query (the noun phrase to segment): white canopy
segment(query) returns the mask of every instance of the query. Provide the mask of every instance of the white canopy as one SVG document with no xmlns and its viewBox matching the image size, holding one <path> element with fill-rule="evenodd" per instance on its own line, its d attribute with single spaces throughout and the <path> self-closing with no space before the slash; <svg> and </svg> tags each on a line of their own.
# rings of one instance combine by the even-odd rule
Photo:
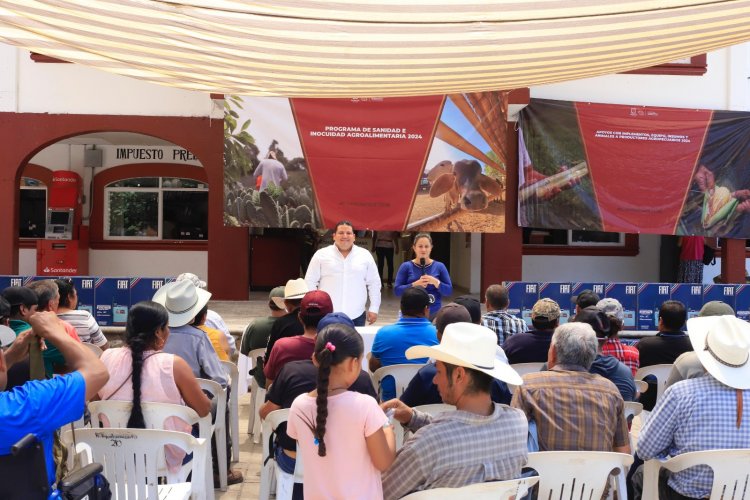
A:
<svg viewBox="0 0 750 500">
<path fill-rule="evenodd" d="M 652 66 L 750 40 L 750 0 L 409 0 L 25 0 L 0 0 L 0 40 L 46 55 L 159 84 L 207 92 L 298 97 L 362 97 L 423 95 L 510 89 L 612 73 Z"/>
</svg>

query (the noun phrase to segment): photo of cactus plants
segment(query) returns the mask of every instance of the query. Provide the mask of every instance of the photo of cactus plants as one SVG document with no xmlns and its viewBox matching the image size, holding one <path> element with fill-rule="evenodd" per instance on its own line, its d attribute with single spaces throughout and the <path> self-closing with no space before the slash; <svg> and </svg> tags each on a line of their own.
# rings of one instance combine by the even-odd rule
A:
<svg viewBox="0 0 750 500">
<path fill-rule="evenodd" d="M 239 227 L 317 229 L 320 225 L 316 212 L 314 195 L 307 167 L 296 131 L 292 128 L 275 126 L 276 123 L 294 123 L 287 99 L 269 98 L 252 98 L 227 95 L 224 102 L 224 167 L 225 171 L 224 192 L 224 225 Z M 278 120 L 264 120 L 262 124 L 256 120 L 258 116 L 282 118 Z M 261 162 L 266 162 L 262 172 L 257 170 Z"/>
</svg>

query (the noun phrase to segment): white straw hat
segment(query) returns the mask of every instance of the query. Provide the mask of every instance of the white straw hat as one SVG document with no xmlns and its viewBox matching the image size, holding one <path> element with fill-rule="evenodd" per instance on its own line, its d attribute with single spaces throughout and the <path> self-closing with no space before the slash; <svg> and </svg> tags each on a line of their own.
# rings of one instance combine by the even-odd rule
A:
<svg viewBox="0 0 750 500">
<path fill-rule="evenodd" d="M 0 348 L 4 348 L 11 345 L 16 339 L 16 335 L 14 331 L 9 327 L 4 325 L 0 325 Z"/>
<path fill-rule="evenodd" d="M 191 280 L 184 280 L 182 281 L 177 281 L 166 284 L 156 291 L 152 300 L 162 305 L 167 309 L 169 316 L 169 327 L 177 327 L 185 325 L 192 321 L 200 310 L 207 304 L 211 296 L 211 292 L 198 288 Z"/>
<path fill-rule="evenodd" d="M 732 315 L 697 317 L 688 320 L 687 325 L 689 337 L 695 352 L 706 371 L 724 385 L 737 389 L 750 389 L 750 324 Z"/>
<path fill-rule="evenodd" d="M 405 354 L 407 359 L 430 358 L 454 365 L 475 369 L 505 382 L 518 386 L 523 384 L 521 376 L 507 363 L 496 357 L 497 347 L 497 336 L 489 329 L 483 326 L 465 322 L 448 324 L 445 328 L 440 344 L 436 346 L 415 346 L 407 349 Z"/>
<path fill-rule="evenodd" d="M 284 288 L 284 298 L 276 297 L 271 298 L 279 309 L 285 309 L 284 300 L 289 300 L 302 299 L 309 290 L 307 284 L 303 278 L 297 278 L 299 279 L 288 280 Z"/>
</svg>

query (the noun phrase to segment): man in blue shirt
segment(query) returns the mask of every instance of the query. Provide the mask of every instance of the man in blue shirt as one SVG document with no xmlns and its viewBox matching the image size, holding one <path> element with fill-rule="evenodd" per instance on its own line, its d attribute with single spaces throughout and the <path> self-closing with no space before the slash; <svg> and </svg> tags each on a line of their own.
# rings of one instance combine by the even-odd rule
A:
<svg viewBox="0 0 750 500">
<path fill-rule="evenodd" d="M 31 343 L 41 338 L 53 342 L 63 355 L 72 372 L 54 379 L 28 382 L 9 391 L 0 392 L 0 445 L 0 455 L 7 455 L 14 444 L 29 433 L 34 433 L 43 444 L 48 478 L 51 485 L 55 480 L 55 467 L 52 453 L 54 432 L 60 427 L 81 417 L 85 406 L 85 401 L 93 397 L 110 378 L 107 369 L 91 351 L 68 335 L 53 312 L 39 312 L 28 318 L 34 335 L 28 339 Z M 4 352 L 0 351 L 0 391 L 5 389 L 7 378 L 7 366 Z"/>
<path fill-rule="evenodd" d="M 405 352 L 408 348 L 417 345 L 438 345 L 437 333 L 435 328 L 428 319 L 430 302 L 428 293 L 422 287 L 412 287 L 405 290 L 401 298 L 401 309 L 402 317 L 394 324 L 385 326 L 378 330 L 374 340 L 369 363 L 369 369 L 373 373 L 382 366 L 411 363 L 416 364 L 426 364 L 427 359 L 406 360 Z M 388 400 L 396 397 L 395 384 L 390 376 L 382 381 L 382 400 Z"/>
</svg>

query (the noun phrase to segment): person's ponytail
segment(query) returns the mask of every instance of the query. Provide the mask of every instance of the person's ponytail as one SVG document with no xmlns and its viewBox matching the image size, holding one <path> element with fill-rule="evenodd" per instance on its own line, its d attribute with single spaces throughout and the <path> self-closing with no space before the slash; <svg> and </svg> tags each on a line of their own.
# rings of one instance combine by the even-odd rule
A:
<svg viewBox="0 0 750 500">
<path fill-rule="evenodd" d="M 326 431 L 326 424 L 328 416 L 328 412 L 327 401 L 329 389 L 329 380 L 331 369 L 331 365 L 333 358 L 333 352 L 325 347 L 319 352 L 315 354 L 319 364 L 317 379 L 317 392 L 316 405 L 317 409 L 316 418 L 316 424 L 314 432 L 314 436 L 318 444 L 318 455 L 322 457 L 326 457 L 326 448 L 324 439 Z"/>
</svg>

